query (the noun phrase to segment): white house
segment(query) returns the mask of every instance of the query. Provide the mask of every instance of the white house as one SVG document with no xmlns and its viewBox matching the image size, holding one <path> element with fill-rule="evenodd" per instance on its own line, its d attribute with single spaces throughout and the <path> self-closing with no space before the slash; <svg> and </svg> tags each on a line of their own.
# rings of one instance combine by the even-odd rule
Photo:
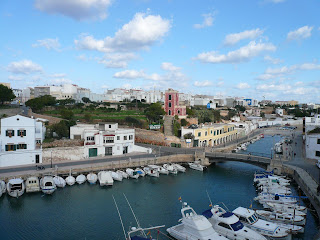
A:
<svg viewBox="0 0 320 240">
<path fill-rule="evenodd" d="M 279 115 L 279 116 L 283 116 L 284 114 L 284 110 L 280 108 L 276 108 L 275 113 Z"/>
<path fill-rule="evenodd" d="M 320 133 L 306 133 L 305 143 L 306 151 L 306 157 L 310 159 L 315 159 L 320 160 Z"/>
<path fill-rule="evenodd" d="M 141 147 L 134 145 L 135 137 L 135 130 L 127 128 L 118 128 L 118 123 L 100 123 L 95 125 L 83 124 L 79 124 L 75 126 L 70 127 L 70 139 L 84 139 L 84 158 L 100 156 L 116 155 L 120 155 L 133 152 L 143 152 L 150 153 L 151 149 Z"/>
<path fill-rule="evenodd" d="M 42 149 L 41 145 L 44 139 L 45 135 L 45 128 L 41 122 L 35 119 L 26 117 L 19 115 L 9 117 L 7 118 L 1 119 L 0 149 L 0 167 L 4 167 L 21 165 L 42 163 Z"/>
</svg>

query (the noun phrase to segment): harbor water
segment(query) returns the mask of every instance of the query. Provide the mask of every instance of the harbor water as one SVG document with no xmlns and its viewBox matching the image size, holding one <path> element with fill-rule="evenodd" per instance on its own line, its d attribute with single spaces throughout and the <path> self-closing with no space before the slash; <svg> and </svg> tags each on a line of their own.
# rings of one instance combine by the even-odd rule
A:
<svg viewBox="0 0 320 240">
<path fill-rule="evenodd" d="M 6 194 L 0 198 L 0 239 L 125 239 L 118 214 L 112 196 L 116 199 L 126 231 L 137 225 L 123 194 L 126 195 L 139 221 L 141 226 L 148 227 L 158 225 L 166 225 L 161 231 L 165 233 L 166 228 L 178 224 L 178 220 L 181 218 L 179 196 L 199 213 L 209 208 L 210 203 L 206 191 L 208 192 L 214 205 L 224 203 L 231 211 L 239 206 L 248 207 L 252 204 L 255 209 L 263 207 L 252 200 L 257 195 L 253 182 L 253 173 L 262 168 L 239 162 L 221 162 L 208 168 L 204 173 L 187 168 L 187 172 L 176 175 L 162 175 L 158 178 L 145 177 L 137 179 L 125 179 L 121 182 L 115 182 L 112 187 L 101 187 L 97 184 L 93 185 L 87 184 L 69 186 L 58 190 L 51 195 L 45 195 L 41 193 L 25 194 L 17 199 L 10 197 Z M 312 239 L 316 235 L 318 226 L 315 218 L 308 212 L 305 234 L 296 235 L 293 239 Z M 271 138 L 267 137 L 249 146 L 258 152 L 262 145 L 269 144 Z M 157 233 L 153 232 L 153 237 L 157 238 Z M 165 239 L 160 233 L 160 239 Z"/>
</svg>

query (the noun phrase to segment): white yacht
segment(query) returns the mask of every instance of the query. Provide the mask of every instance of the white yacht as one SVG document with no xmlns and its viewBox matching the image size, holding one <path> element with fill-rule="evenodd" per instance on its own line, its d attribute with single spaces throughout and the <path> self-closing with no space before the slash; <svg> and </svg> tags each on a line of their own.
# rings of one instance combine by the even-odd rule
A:
<svg viewBox="0 0 320 240">
<path fill-rule="evenodd" d="M 146 174 L 153 177 L 159 177 L 159 170 L 158 172 L 157 168 L 148 167 L 144 167 L 144 169 L 143 169 Z"/>
<path fill-rule="evenodd" d="M 117 172 L 111 171 L 111 173 L 113 180 L 120 181 L 122 181 L 123 177 L 122 174 Z"/>
<path fill-rule="evenodd" d="M 191 207 L 186 204 L 188 203 L 183 203 L 181 211 L 182 217 L 179 221 L 181 223 L 175 226 L 168 228 L 167 231 L 170 235 L 179 240 L 187 240 L 185 239 L 192 240 L 226 240 L 227 238 L 217 233 L 213 228 L 211 224 L 205 217 L 201 215 L 197 215 L 197 213 Z"/>
<path fill-rule="evenodd" d="M 112 177 L 111 172 L 107 171 L 101 171 L 98 173 L 98 177 L 100 185 L 101 186 L 106 186 L 104 185 L 111 186 L 112 186 L 114 181 Z"/>
<path fill-rule="evenodd" d="M 95 184 L 97 180 L 98 179 L 97 174 L 96 174 L 92 172 L 87 175 L 87 179 L 90 184 Z"/>
<path fill-rule="evenodd" d="M 13 178 L 15 179 L 10 179 L 7 184 L 7 190 L 8 194 L 12 197 L 16 197 L 17 198 L 21 196 L 24 193 L 25 189 L 25 185 L 23 179 L 19 178 Z"/>
<path fill-rule="evenodd" d="M 253 230 L 245 226 L 240 222 L 238 217 L 232 213 L 226 211 L 217 204 L 210 209 L 207 210 L 202 213 L 209 221 L 212 225 L 215 231 L 226 237 L 230 239 L 239 240 L 245 240 L 249 239 L 260 240 L 267 240 L 265 237 Z"/>
<path fill-rule="evenodd" d="M 171 174 L 177 174 L 178 172 L 178 171 L 173 165 L 169 164 L 164 164 L 163 167 L 165 169 Z"/>
<path fill-rule="evenodd" d="M 288 212 L 293 213 L 295 211 L 304 212 L 302 213 L 307 213 L 307 208 L 305 206 L 301 206 L 296 204 L 284 204 L 276 203 L 266 202 L 267 207 L 266 208 L 276 212 L 278 211 L 283 212 Z"/>
<path fill-rule="evenodd" d="M 0 196 L 1 198 L 2 194 L 6 192 L 6 185 L 4 181 L 2 179 L 0 182 Z"/>
<path fill-rule="evenodd" d="M 144 177 L 146 175 L 144 171 L 142 171 L 144 170 L 140 168 L 136 168 L 135 171 L 140 175 L 138 176 Z"/>
<path fill-rule="evenodd" d="M 187 169 L 179 164 L 172 164 L 174 168 L 175 168 L 180 172 L 185 172 L 186 170 Z"/>
<path fill-rule="evenodd" d="M 69 176 L 65 179 L 67 184 L 71 186 L 75 184 L 76 180 L 75 179 L 72 175 L 71 172 L 71 168 L 70 171 Z"/>
<path fill-rule="evenodd" d="M 34 176 L 30 176 L 32 177 L 28 177 L 26 181 L 25 180 L 26 190 L 27 193 L 32 192 L 38 192 L 40 191 L 40 187 L 39 178 Z"/>
<path fill-rule="evenodd" d="M 86 176 L 82 174 L 78 175 L 76 178 L 76 182 L 79 184 L 81 184 L 85 182 L 86 180 Z"/>
<path fill-rule="evenodd" d="M 53 177 L 53 179 L 57 187 L 64 188 L 66 185 L 66 181 L 61 177 L 57 175 Z"/>
<path fill-rule="evenodd" d="M 232 211 L 240 220 L 244 225 L 253 230 L 261 234 L 262 235 L 274 240 L 290 240 L 292 239 L 292 235 L 288 233 L 288 229 L 279 226 L 278 224 L 263 220 L 259 219 L 254 210 L 249 209 L 241 207 L 239 207 Z"/>
<path fill-rule="evenodd" d="M 190 168 L 195 170 L 202 171 L 203 171 L 205 167 L 203 166 L 198 162 L 191 162 L 189 163 L 188 163 Z"/>
<path fill-rule="evenodd" d="M 268 221 L 284 223 L 288 224 L 292 224 L 301 226 L 305 225 L 306 221 L 305 216 L 293 215 L 293 213 L 278 213 L 270 211 L 262 210 L 256 210 L 256 213 L 260 219 L 263 219 Z"/>
<path fill-rule="evenodd" d="M 134 178 L 135 179 L 139 178 L 139 176 L 140 176 L 138 172 L 130 168 L 128 168 L 127 167 L 126 172 L 129 176 L 130 178 Z"/>
<path fill-rule="evenodd" d="M 52 176 L 45 176 L 40 179 L 40 187 L 43 193 L 47 194 L 51 194 L 56 190 L 56 186 L 55 184 Z"/>
<path fill-rule="evenodd" d="M 122 178 L 128 179 L 129 177 L 129 175 L 125 172 L 121 170 L 118 170 L 116 171 L 117 173 L 122 175 Z"/>
</svg>

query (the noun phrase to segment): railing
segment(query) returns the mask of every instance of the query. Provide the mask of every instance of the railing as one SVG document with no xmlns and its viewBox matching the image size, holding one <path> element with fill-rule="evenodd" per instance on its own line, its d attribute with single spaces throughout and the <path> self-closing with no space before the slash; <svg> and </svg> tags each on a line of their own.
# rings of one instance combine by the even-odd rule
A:
<svg viewBox="0 0 320 240">
<path fill-rule="evenodd" d="M 249 162 L 257 162 L 265 164 L 269 164 L 271 161 L 271 159 L 266 157 L 243 154 L 229 153 L 223 153 L 215 152 L 213 153 L 206 153 L 206 156 L 210 158 L 225 159 L 232 159 L 244 161 Z"/>
</svg>

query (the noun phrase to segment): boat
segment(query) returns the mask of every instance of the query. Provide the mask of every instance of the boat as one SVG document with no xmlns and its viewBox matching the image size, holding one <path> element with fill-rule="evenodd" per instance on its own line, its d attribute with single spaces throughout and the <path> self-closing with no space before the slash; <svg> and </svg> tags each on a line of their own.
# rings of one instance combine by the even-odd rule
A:
<svg viewBox="0 0 320 240">
<path fill-rule="evenodd" d="M 38 177 L 32 176 L 30 178 L 29 176 L 25 182 L 26 190 L 27 193 L 32 192 L 39 192 L 40 190 L 40 185 Z"/>
<path fill-rule="evenodd" d="M 207 210 L 201 214 L 206 217 L 212 225 L 215 231 L 224 236 L 230 239 L 239 240 L 253 239 L 256 240 L 267 240 L 265 237 L 253 230 L 243 225 L 235 214 L 226 211 L 218 205 L 214 205 L 212 208 Z"/>
<path fill-rule="evenodd" d="M 56 186 L 55 184 L 52 176 L 45 176 L 40 179 L 40 187 L 42 192 L 46 194 L 51 194 L 56 190 Z"/>
<path fill-rule="evenodd" d="M 232 213 L 233 213 L 237 216 L 244 225 L 253 230 L 270 239 L 292 240 L 292 235 L 289 233 L 287 228 L 284 228 L 275 223 L 268 221 L 263 220 L 259 218 L 256 214 L 254 210 L 248 209 L 243 207 L 239 207 L 232 211 Z"/>
<path fill-rule="evenodd" d="M 284 223 L 289 224 L 297 225 L 301 226 L 305 225 L 306 221 L 305 216 L 295 215 L 291 213 L 279 213 L 270 211 L 262 210 L 256 210 L 256 213 L 260 219 L 263 219 L 268 221 Z"/>
<path fill-rule="evenodd" d="M 57 187 L 64 188 L 66 185 L 66 181 L 61 177 L 56 175 L 56 176 L 53 177 L 53 179 Z"/>
<path fill-rule="evenodd" d="M 134 178 L 135 179 L 139 178 L 139 176 L 140 176 L 138 172 L 130 168 L 128 168 L 127 167 L 126 172 L 129 176 L 130 178 Z"/>
<path fill-rule="evenodd" d="M 0 198 L 2 195 L 3 194 L 6 192 L 6 185 L 4 181 L 2 179 L 0 182 Z"/>
<path fill-rule="evenodd" d="M 111 173 L 112 172 L 106 171 L 100 171 L 98 174 L 98 179 L 101 187 L 102 186 L 112 186 L 114 181 L 113 180 Z"/>
<path fill-rule="evenodd" d="M 275 176 L 270 176 L 267 178 L 262 178 L 260 179 L 256 182 L 258 186 L 265 185 L 270 185 L 268 186 L 272 185 L 289 186 L 290 184 L 290 180 L 288 180 L 283 178 L 273 177 Z"/>
<path fill-rule="evenodd" d="M 165 169 L 170 173 L 173 174 L 177 174 L 178 172 L 178 171 L 173 165 L 169 164 L 164 164 L 163 167 Z"/>
<path fill-rule="evenodd" d="M 140 168 L 136 168 L 135 171 L 140 175 L 138 176 L 144 177 L 146 175 L 144 171 L 142 171 L 144 170 Z"/>
<path fill-rule="evenodd" d="M 148 167 L 144 167 L 144 169 L 143 169 L 146 174 L 153 177 L 159 177 L 159 173 L 157 169 L 157 168 Z"/>
<path fill-rule="evenodd" d="M 190 162 L 188 163 L 190 168 L 195 170 L 202 171 L 203 171 L 205 167 L 203 166 L 198 162 Z"/>
<path fill-rule="evenodd" d="M 277 222 L 277 226 L 278 225 L 283 228 L 287 230 L 287 232 L 293 234 L 304 233 L 304 228 L 305 227 L 291 224 L 288 224 Z"/>
<path fill-rule="evenodd" d="M 282 187 L 276 186 L 274 187 L 270 186 L 272 187 L 266 186 L 261 186 L 258 188 L 258 192 L 259 191 L 262 193 L 276 194 L 283 195 L 292 195 L 292 192 L 290 188 L 286 187 Z"/>
<path fill-rule="evenodd" d="M 183 217 L 179 220 L 180 224 L 171 227 L 167 229 L 167 232 L 173 237 L 179 240 L 186 240 L 184 239 L 193 240 L 206 240 L 210 239 L 215 240 L 226 240 L 227 238 L 216 232 L 213 228 L 211 224 L 205 216 L 199 215 L 185 202 L 183 202 L 181 212 L 182 216 Z"/>
<path fill-rule="evenodd" d="M 291 213 L 295 211 L 304 212 L 302 213 L 307 213 L 307 208 L 305 206 L 301 206 L 296 204 L 282 204 L 278 203 L 266 202 L 267 207 L 265 208 L 270 209 L 273 211 L 276 211 L 291 212 Z"/>
<path fill-rule="evenodd" d="M 294 204 L 298 201 L 296 199 L 288 196 L 286 196 L 275 194 L 259 194 L 258 196 L 253 199 L 256 201 L 260 201 L 258 202 L 264 206 L 264 208 L 267 208 L 267 202 L 275 203 L 290 204 Z"/>
<path fill-rule="evenodd" d="M 12 197 L 16 197 L 17 198 L 24 194 L 25 189 L 25 185 L 23 179 L 19 178 L 13 178 L 15 179 L 10 179 L 7 184 L 7 190 L 8 194 Z"/>
<path fill-rule="evenodd" d="M 175 168 L 180 172 L 185 172 L 186 170 L 187 169 L 179 164 L 172 164 L 174 168 Z"/>
<path fill-rule="evenodd" d="M 118 181 L 122 181 L 123 177 L 121 173 L 116 173 L 118 172 L 111 171 L 111 175 L 113 179 L 114 180 Z"/>
<path fill-rule="evenodd" d="M 98 179 L 97 174 L 96 174 L 92 172 L 87 175 L 87 179 L 90 184 L 95 184 L 97 180 Z"/>
<path fill-rule="evenodd" d="M 128 179 L 129 177 L 129 176 L 126 172 L 119 170 L 117 170 L 117 173 L 122 175 L 122 178 Z"/>
<path fill-rule="evenodd" d="M 85 182 L 86 180 L 86 176 L 82 174 L 78 175 L 76 178 L 76 182 L 79 184 L 81 184 Z"/>
<path fill-rule="evenodd" d="M 154 165 L 148 165 L 148 167 L 155 169 L 160 173 L 158 174 L 163 174 L 168 175 L 169 173 L 169 171 L 163 167 L 162 166 Z"/>
<path fill-rule="evenodd" d="M 128 232 L 128 238 L 125 236 L 127 240 L 151 240 L 153 239 L 150 232 L 151 230 L 158 229 L 166 226 L 163 225 L 161 226 L 157 226 L 148 228 L 144 228 L 138 227 L 139 228 L 133 227 L 132 226 L 131 231 Z M 150 233 L 150 236 L 146 236 L 149 235 Z M 147 233 L 147 234 L 145 233 L 146 231 Z"/>
<path fill-rule="evenodd" d="M 67 184 L 71 186 L 75 184 L 76 181 L 74 177 L 73 177 L 71 173 L 71 168 L 70 171 L 69 175 L 65 180 Z"/>
</svg>

